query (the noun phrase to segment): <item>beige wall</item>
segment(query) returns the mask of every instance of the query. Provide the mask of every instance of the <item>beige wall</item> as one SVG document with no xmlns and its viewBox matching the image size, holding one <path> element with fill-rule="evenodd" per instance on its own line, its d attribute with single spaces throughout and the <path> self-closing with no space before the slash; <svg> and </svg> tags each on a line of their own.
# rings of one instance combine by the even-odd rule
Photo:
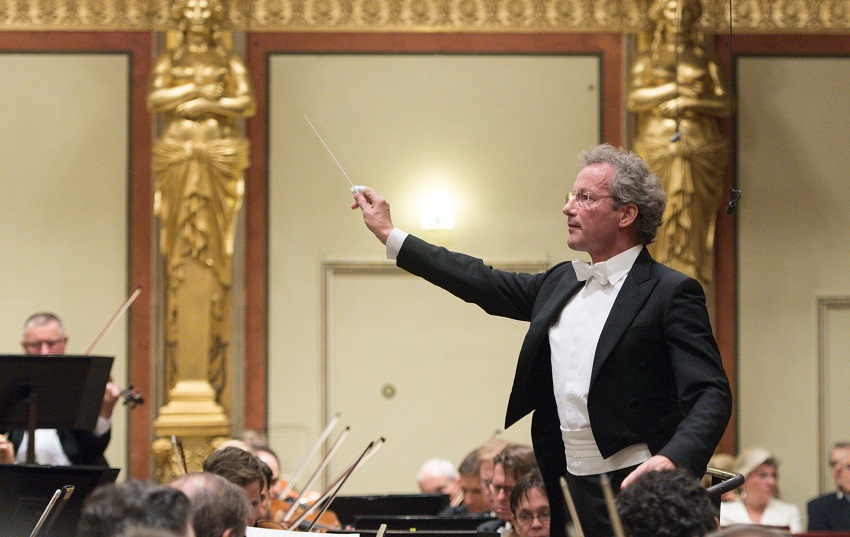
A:
<svg viewBox="0 0 850 537">
<path fill-rule="evenodd" d="M 599 141 L 599 66 L 596 57 L 538 56 L 463 56 L 277 55 L 270 59 L 269 275 L 269 385 L 269 430 L 274 445 L 286 446 L 284 470 L 296 467 L 327 419 L 324 412 L 341 414 L 341 423 L 353 426 L 334 470 L 347 463 L 372 439 L 386 435 L 386 444 L 345 489 L 349 493 L 414 491 L 417 466 L 436 455 L 456 462 L 503 426 L 505 405 L 525 324 L 493 318 L 411 277 L 364 268 L 328 276 L 327 301 L 322 298 L 323 263 L 377 262 L 384 258 L 384 247 L 366 230 L 358 213 L 350 211 L 349 185 L 303 117 L 306 113 L 355 183 L 371 185 L 391 201 L 397 226 L 418 234 L 417 198 L 434 187 L 449 190 L 457 198 L 457 228 L 425 237 L 496 262 L 544 264 L 567 257 L 565 219 L 559 210 L 575 176 L 577 152 Z M 510 429 L 505 435 L 528 443 L 527 421 Z M 398 395 L 388 400 L 379 394 L 385 383 L 396 385 Z M 323 409 L 322 384 L 328 382 L 328 408 Z"/>
<path fill-rule="evenodd" d="M 850 422 L 847 418 L 850 396 L 847 391 L 848 361 L 847 347 L 850 318 L 833 307 L 819 320 L 818 300 L 827 297 L 850 297 L 848 277 L 850 210 L 846 187 L 850 182 L 850 157 L 847 152 L 849 105 L 846 88 L 850 80 L 850 59 L 743 58 L 739 65 L 739 183 L 743 196 L 738 210 L 739 308 L 739 446 L 743 448 L 760 445 L 775 451 L 782 461 L 780 485 L 786 499 L 798 504 L 805 513 L 805 501 L 819 493 L 819 478 L 826 468 L 826 460 L 817 443 L 850 438 Z M 820 430 L 819 361 L 827 368 L 823 388 L 829 388 L 828 429 Z"/>
<path fill-rule="evenodd" d="M 128 266 L 128 93 L 129 63 L 127 56 L 115 54 L 0 54 L 0 130 L 4 137 L 0 149 L 0 252 L 0 294 L 3 306 L 0 312 L 0 352 L 19 354 L 23 319 L 35 311 L 50 310 L 62 316 L 69 338 L 68 353 L 83 354 L 126 298 Z M 93 353 L 116 357 L 111 374 L 121 384 L 126 378 L 127 335 L 125 318 L 102 341 Z M 126 468 L 127 421 L 124 407 L 115 410 L 112 441 L 106 457 L 114 467 Z"/>
</svg>

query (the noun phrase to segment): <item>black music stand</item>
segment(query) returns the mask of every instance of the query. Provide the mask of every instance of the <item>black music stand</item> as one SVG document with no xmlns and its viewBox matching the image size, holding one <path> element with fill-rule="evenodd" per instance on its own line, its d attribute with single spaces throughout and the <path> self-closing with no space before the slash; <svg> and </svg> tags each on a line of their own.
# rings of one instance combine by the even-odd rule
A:
<svg viewBox="0 0 850 537">
<path fill-rule="evenodd" d="M 28 432 L 27 463 L 35 463 L 33 438 L 35 429 L 44 428 L 94 430 L 114 357 L 103 356 L 51 355 L 0 355 L 0 430 L 18 429 L 25 428 Z"/>
<path fill-rule="evenodd" d="M 2 526 L 0 533 L 5 537 L 29 537 L 52 498 L 57 490 L 69 485 L 74 486 L 74 491 L 61 510 L 50 521 L 51 527 L 45 529 L 39 535 L 47 537 L 74 537 L 85 498 L 98 486 L 114 482 L 119 474 L 120 469 L 97 466 L 58 466 L 19 464 L 0 464 L 0 519 Z"/>
<path fill-rule="evenodd" d="M 397 494 L 353 496 L 336 496 L 330 506 L 344 526 L 354 523 L 355 515 L 436 515 L 449 504 L 450 500 L 449 496 L 444 494 L 432 494 Z"/>
</svg>

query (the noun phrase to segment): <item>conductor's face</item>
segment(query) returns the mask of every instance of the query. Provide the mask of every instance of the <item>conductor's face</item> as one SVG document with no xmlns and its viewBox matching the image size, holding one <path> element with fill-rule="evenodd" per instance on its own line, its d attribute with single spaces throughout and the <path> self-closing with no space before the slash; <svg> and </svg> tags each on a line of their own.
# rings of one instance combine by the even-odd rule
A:
<svg viewBox="0 0 850 537">
<path fill-rule="evenodd" d="M 617 248 L 618 235 L 621 233 L 620 224 L 621 211 L 616 209 L 609 189 L 609 185 L 614 173 L 613 167 L 609 164 L 591 164 L 582 169 L 577 176 L 572 192 L 567 197 L 563 212 L 568 218 L 569 235 L 568 244 L 571 249 L 589 253 L 594 262 L 604 261 L 620 252 Z"/>
<path fill-rule="evenodd" d="M 64 334 L 60 325 L 56 322 L 49 322 L 42 325 L 27 325 L 24 336 L 21 344 L 25 354 L 32 355 L 59 354 L 64 354 L 68 338 Z"/>
</svg>

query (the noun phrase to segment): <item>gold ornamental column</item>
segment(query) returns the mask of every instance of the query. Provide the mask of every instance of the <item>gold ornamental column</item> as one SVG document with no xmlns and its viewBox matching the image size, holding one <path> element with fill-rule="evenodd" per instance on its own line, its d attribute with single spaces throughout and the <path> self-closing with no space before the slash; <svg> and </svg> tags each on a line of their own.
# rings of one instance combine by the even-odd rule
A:
<svg viewBox="0 0 850 537">
<path fill-rule="evenodd" d="M 627 108 L 639 114 L 634 150 L 644 158 L 661 181 L 667 193 L 667 205 L 655 243 L 649 247 L 655 259 L 697 279 L 706 287 L 713 277 L 715 219 L 723 189 L 729 144 L 720 131 L 719 118 L 730 115 L 730 102 L 719 64 L 705 46 L 697 24 L 703 11 L 700 0 L 655 0 L 650 4 L 649 19 L 656 26 L 649 48 L 638 55 L 630 70 Z"/>
<path fill-rule="evenodd" d="M 165 262 L 165 376 L 167 399 L 154 423 L 155 436 L 156 479 L 167 482 L 177 473 L 170 443 L 171 434 L 179 437 L 185 448 L 189 470 L 196 470 L 212 449 L 213 440 L 230 434 L 228 393 L 229 350 L 232 337 L 231 312 L 232 260 L 235 222 L 244 193 L 244 172 L 248 165 L 248 141 L 240 135 L 235 121 L 254 115 L 255 101 L 244 62 L 221 42 L 220 27 L 226 13 L 220 0 L 178 0 L 171 6 L 171 17 L 180 26 L 176 44 L 159 57 L 151 75 L 148 106 L 152 113 L 163 114 L 162 134 L 152 148 L 155 183 L 154 211 L 160 222 L 160 250 Z"/>
</svg>

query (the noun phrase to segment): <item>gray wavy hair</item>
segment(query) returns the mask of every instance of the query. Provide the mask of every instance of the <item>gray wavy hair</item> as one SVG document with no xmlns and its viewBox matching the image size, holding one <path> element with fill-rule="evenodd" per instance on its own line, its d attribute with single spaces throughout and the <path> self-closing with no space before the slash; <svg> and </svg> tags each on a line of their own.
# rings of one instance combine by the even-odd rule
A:
<svg viewBox="0 0 850 537">
<path fill-rule="evenodd" d="M 602 144 L 584 151 L 578 156 L 581 169 L 591 164 L 610 164 L 614 169 L 614 176 L 608 186 L 616 209 L 625 204 L 635 204 L 639 210 L 636 222 L 636 232 L 641 243 L 647 245 L 654 241 L 661 223 L 666 204 L 666 195 L 657 176 L 649 168 L 645 161 L 633 152 L 606 144 Z"/>
</svg>

